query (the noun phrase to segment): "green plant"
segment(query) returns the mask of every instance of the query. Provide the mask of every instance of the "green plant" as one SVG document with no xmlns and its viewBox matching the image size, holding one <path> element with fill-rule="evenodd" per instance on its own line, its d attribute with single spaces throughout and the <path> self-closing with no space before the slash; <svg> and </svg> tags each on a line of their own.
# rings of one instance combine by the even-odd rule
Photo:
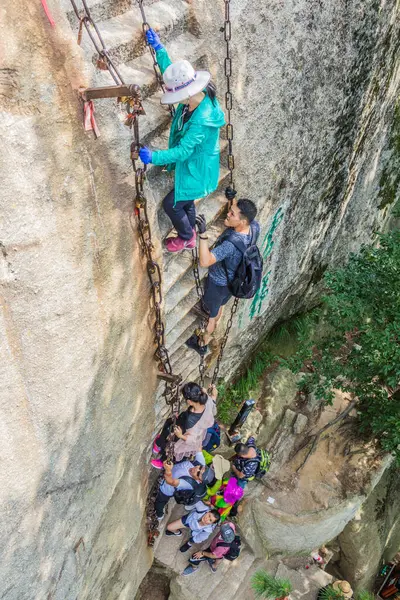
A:
<svg viewBox="0 0 400 600">
<path fill-rule="evenodd" d="M 250 362 L 246 371 L 237 381 L 230 385 L 223 383 L 218 386 L 219 397 L 218 406 L 218 419 L 224 423 L 229 423 L 234 417 L 239 407 L 245 399 L 249 397 L 250 393 L 255 393 L 259 384 L 260 379 L 263 375 L 267 367 L 273 362 L 274 358 L 270 352 L 262 347 L 254 356 Z"/>
<path fill-rule="evenodd" d="M 290 581 L 286 579 L 280 579 L 273 576 L 263 569 L 260 569 L 253 574 L 251 581 L 251 585 L 256 597 L 270 599 L 272 600 L 288 596 L 292 590 L 292 586 Z"/>
<path fill-rule="evenodd" d="M 344 600 L 344 596 L 339 591 L 334 589 L 331 585 L 329 585 L 319 590 L 318 596 L 319 600 Z"/>
<path fill-rule="evenodd" d="M 375 600 L 375 595 L 372 593 L 365 590 L 362 590 L 356 594 L 356 600 Z"/>
<path fill-rule="evenodd" d="M 299 347 L 295 354 L 281 362 L 295 372 L 305 372 L 300 385 L 315 393 L 322 403 L 332 403 L 335 388 L 347 393 L 355 400 L 361 431 L 369 437 L 378 439 L 383 450 L 395 453 L 400 461 L 400 231 L 395 231 L 379 236 L 379 247 L 364 246 L 358 255 L 352 255 L 345 267 L 325 274 L 326 294 L 321 307 L 311 312 L 307 318 L 307 326 L 299 332 Z"/>
</svg>

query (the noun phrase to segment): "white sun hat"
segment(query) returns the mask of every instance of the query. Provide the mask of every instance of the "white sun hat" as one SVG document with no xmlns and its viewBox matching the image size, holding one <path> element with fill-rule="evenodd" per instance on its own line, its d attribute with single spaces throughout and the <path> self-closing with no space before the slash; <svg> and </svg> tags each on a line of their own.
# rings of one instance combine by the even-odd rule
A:
<svg viewBox="0 0 400 600">
<path fill-rule="evenodd" d="M 174 104 L 193 96 L 205 89 L 211 78 L 211 74 L 206 71 L 195 71 L 191 64 L 186 60 L 180 60 L 168 66 L 163 75 L 166 92 L 162 95 L 161 104 Z"/>
</svg>

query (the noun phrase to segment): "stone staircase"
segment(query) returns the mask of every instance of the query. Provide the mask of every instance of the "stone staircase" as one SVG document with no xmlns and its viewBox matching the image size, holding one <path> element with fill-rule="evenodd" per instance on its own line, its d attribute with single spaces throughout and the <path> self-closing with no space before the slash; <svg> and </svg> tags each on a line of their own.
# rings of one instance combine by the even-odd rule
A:
<svg viewBox="0 0 400 600">
<path fill-rule="evenodd" d="M 154 73 L 150 53 L 143 40 L 141 15 L 138 5 L 127 0 L 88 0 L 89 7 L 109 52 L 126 83 L 140 84 L 146 115 L 140 118 L 140 133 L 142 142 L 154 148 L 167 148 L 170 117 L 168 110 L 159 104 L 161 94 Z M 170 255 L 163 251 L 163 288 L 167 346 L 170 352 L 173 371 L 181 374 L 184 380 L 197 378 L 198 368 L 198 355 L 184 347 L 184 342 L 190 335 L 198 322 L 198 318 L 191 310 L 198 300 L 191 265 L 191 252 L 186 251 L 178 255 Z M 172 59 L 188 59 L 198 68 L 207 68 L 207 50 L 199 34 L 199 28 L 190 11 L 190 4 L 182 0 L 154 0 L 145 2 L 146 15 L 150 24 L 158 29 L 162 41 L 166 46 Z M 130 133 L 118 118 L 116 104 L 109 100 L 96 101 L 96 115 L 101 133 L 101 140 L 106 140 L 108 151 L 122 173 L 130 177 L 131 167 L 129 156 Z M 197 211 L 206 215 L 211 241 L 215 240 L 223 228 L 223 214 L 226 204 L 223 191 L 227 183 L 226 149 L 227 143 L 221 134 L 221 166 L 218 190 L 207 198 L 197 201 Z M 147 187 L 154 199 L 160 237 L 164 238 L 171 232 L 171 225 L 161 206 L 164 195 L 172 188 L 173 180 L 162 168 L 150 165 L 148 170 Z M 94 68 L 92 86 L 112 85 L 113 81 L 108 72 Z M 95 65 L 98 57 L 89 38 L 84 30 L 82 46 L 88 61 Z M 163 419 L 167 409 L 161 399 L 164 384 L 160 384 L 157 396 L 158 421 Z M 73 30 L 77 31 L 78 23 L 74 11 L 68 11 L 67 16 Z M 201 270 L 202 278 L 206 270 Z"/>
</svg>

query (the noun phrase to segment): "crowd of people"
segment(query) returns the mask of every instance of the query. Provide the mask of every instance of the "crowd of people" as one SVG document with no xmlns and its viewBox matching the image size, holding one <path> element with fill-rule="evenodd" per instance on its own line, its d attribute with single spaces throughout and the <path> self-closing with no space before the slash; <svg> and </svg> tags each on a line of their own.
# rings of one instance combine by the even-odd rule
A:
<svg viewBox="0 0 400 600">
<path fill-rule="evenodd" d="M 186 514 L 178 519 L 168 523 L 165 530 L 166 536 L 182 536 L 187 533 L 185 541 L 180 548 L 181 553 L 189 551 L 193 544 L 200 544 L 214 537 L 206 548 L 193 553 L 183 574 L 189 575 L 195 572 L 202 562 L 206 562 L 214 573 L 222 559 L 235 560 L 240 554 L 240 537 L 236 531 L 236 526 L 230 519 L 236 516 L 239 503 L 243 496 L 245 488 L 248 482 L 265 473 L 263 457 L 265 452 L 257 447 L 254 438 L 250 437 L 247 442 L 236 444 L 233 456 L 228 460 L 219 454 L 212 454 L 209 450 L 219 446 L 219 439 L 213 438 L 213 448 L 210 448 L 209 430 L 216 432 L 215 421 L 217 390 L 214 385 L 209 393 L 194 382 L 189 382 L 181 387 L 182 396 L 187 403 L 187 408 L 173 418 L 167 419 L 160 433 L 156 438 L 153 445 L 153 453 L 157 456 L 151 462 L 155 468 L 164 470 L 164 476 L 155 501 L 155 509 L 158 520 L 162 521 L 165 514 L 165 508 L 172 498 L 179 504 L 184 506 Z M 174 441 L 174 456 L 173 461 L 167 459 L 165 450 L 168 441 Z M 220 528 L 216 536 L 216 528 Z"/>
</svg>

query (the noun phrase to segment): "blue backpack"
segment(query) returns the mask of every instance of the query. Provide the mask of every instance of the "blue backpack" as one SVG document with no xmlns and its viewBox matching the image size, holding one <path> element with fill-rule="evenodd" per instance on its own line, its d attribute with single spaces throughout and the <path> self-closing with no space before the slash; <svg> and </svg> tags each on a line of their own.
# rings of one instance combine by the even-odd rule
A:
<svg viewBox="0 0 400 600">
<path fill-rule="evenodd" d="M 221 436 L 220 427 L 216 421 L 213 426 L 207 429 L 207 433 L 203 443 L 203 450 L 210 452 L 214 450 L 220 446 L 221 440 Z"/>
</svg>

